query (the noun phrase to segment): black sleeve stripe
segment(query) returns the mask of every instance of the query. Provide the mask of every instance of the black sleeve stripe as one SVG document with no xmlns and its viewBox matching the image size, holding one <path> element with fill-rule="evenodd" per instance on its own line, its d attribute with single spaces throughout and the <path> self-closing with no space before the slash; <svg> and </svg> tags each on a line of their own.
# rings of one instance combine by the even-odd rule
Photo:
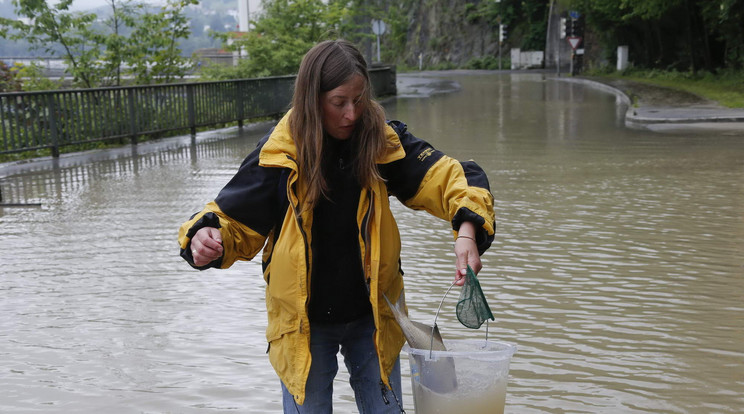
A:
<svg viewBox="0 0 744 414">
<path fill-rule="evenodd" d="M 279 200 L 277 196 L 277 189 L 280 185 L 282 168 L 267 168 L 259 166 L 259 154 L 269 137 L 268 133 L 259 143 L 256 149 L 248 155 L 241 165 L 239 170 L 218 195 L 215 201 L 220 208 L 225 214 L 262 235 L 266 236 L 274 225 L 279 208 Z"/>
<path fill-rule="evenodd" d="M 482 168 L 473 161 L 466 161 L 461 163 L 463 169 L 469 186 L 474 187 L 484 188 L 490 192 L 490 188 L 488 180 L 486 175 Z"/>
<path fill-rule="evenodd" d="M 388 192 L 403 202 L 411 198 L 416 194 L 423 179 L 431 167 L 445 155 L 441 152 L 435 149 L 428 143 L 407 132 L 405 124 L 398 121 L 393 121 L 388 124 L 397 132 L 406 155 L 402 159 L 380 166 L 380 172 L 386 181 Z"/>
</svg>

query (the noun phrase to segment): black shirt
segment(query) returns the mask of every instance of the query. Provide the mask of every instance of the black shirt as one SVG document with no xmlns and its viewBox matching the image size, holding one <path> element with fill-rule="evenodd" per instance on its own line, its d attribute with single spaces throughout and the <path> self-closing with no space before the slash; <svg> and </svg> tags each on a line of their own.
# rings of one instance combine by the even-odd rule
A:
<svg viewBox="0 0 744 414">
<path fill-rule="evenodd" d="M 359 230 L 356 218 L 361 188 L 352 166 L 355 161 L 355 156 L 351 139 L 342 141 L 326 137 L 323 173 L 329 187 L 328 198 L 321 196 L 313 211 L 312 244 L 313 264 L 309 308 L 310 321 L 316 323 L 341 323 L 353 321 L 372 312 L 365 281 L 359 244 Z"/>
</svg>

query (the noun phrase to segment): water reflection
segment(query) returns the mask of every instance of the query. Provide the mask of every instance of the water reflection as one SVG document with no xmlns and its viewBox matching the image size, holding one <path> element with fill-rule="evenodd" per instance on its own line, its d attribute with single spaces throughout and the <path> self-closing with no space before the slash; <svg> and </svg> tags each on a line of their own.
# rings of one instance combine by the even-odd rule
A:
<svg viewBox="0 0 744 414">
<path fill-rule="evenodd" d="M 242 133 L 241 139 L 225 139 L 235 137 L 239 130 L 233 129 L 202 133 L 195 137 L 178 137 L 105 151 L 92 151 L 84 154 L 68 155 L 58 158 L 40 159 L 18 164 L 8 164 L 0 173 L 0 192 L 4 204 L 29 204 L 38 203 L 45 205 L 61 202 L 81 189 L 91 185 L 93 181 L 132 177 L 144 169 L 161 168 L 168 165 L 190 162 L 192 166 L 197 166 L 200 159 L 213 159 L 234 156 L 250 149 L 270 128 L 271 123 L 261 123 L 245 127 Z M 217 145 L 204 145 L 213 142 Z"/>
<path fill-rule="evenodd" d="M 385 103 L 389 116 L 407 122 L 411 131 L 459 159 L 475 159 L 490 174 L 498 220 L 495 246 L 485 255 L 481 281 L 497 320 L 489 325 L 490 335 L 519 345 L 512 366 L 506 411 L 513 413 L 658 413 L 739 412 L 744 403 L 744 317 L 744 221 L 744 137 L 733 133 L 670 132 L 662 135 L 623 128 L 624 107 L 610 94 L 535 74 L 442 75 L 446 85 L 459 85 L 459 90 L 426 98 L 401 97 Z M 176 230 L 180 222 L 213 198 L 271 124 L 266 123 L 240 131 L 231 129 L 148 144 L 19 166 L 1 171 L 0 186 L 5 203 L 41 203 L 41 208 L 0 208 L 0 311 L 0 354 L 5 362 L 0 412 L 279 412 L 278 383 L 265 355 L 263 286 L 259 263 L 243 263 L 224 271 L 193 272 L 177 257 Z M 412 318 L 429 323 L 453 276 L 452 239 L 447 224 L 391 201 L 402 232 L 409 305 Z M 453 314 L 458 292 L 451 292 L 437 321 L 445 338 L 483 338 L 485 330 L 467 330 Z M 335 397 L 339 412 L 355 412 L 350 390 L 340 380 Z M 408 378 L 404 379 L 405 409 L 413 411 Z"/>
</svg>

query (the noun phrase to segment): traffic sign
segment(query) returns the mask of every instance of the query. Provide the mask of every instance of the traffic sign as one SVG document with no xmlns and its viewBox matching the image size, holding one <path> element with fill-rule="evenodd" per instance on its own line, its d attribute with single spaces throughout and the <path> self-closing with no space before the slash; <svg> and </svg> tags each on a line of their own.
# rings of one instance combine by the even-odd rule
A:
<svg viewBox="0 0 744 414">
<path fill-rule="evenodd" d="M 572 19 L 576 20 L 580 18 L 581 15 L 580 12 L 576 11 L 569 11 L 569 15 Z"/>
<path fill-rule="evenodd" d="M 570 45 L 573 50 L 576 50 L 579 45 L 580 45 L 582 41 L 582 37 L 576 36 L 569 36 L 571 37 L 566 37 L 566 38 Z"/>
<path fill-rule="evenodd" d="M 374 34 L 379 36 L 380 35 L 384 34 L 386 30 L 386 24 L 383 22 L 385 21 L 373 19 L 371 22 L 372 26 L 372 30 Z"/>
</svg>

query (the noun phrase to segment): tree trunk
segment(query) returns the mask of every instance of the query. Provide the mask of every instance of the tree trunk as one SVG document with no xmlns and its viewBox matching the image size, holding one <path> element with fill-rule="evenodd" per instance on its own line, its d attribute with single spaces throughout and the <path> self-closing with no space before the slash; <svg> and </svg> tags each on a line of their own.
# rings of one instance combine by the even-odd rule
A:
<svg viewBox="0 0 744 414">
<path fill-rule="evenodd" d="M 695 51 L 693 31 L 694 25 L 693 21 L 694 17 L 690 9 L 690 3 L 688 0 L 685 4 L 685 10 L 687 25 L 687 45 L 690 62 L 690 67 L 693 73 L 693 74 L 697 73 L 697 69 Z"/>
</svg>

